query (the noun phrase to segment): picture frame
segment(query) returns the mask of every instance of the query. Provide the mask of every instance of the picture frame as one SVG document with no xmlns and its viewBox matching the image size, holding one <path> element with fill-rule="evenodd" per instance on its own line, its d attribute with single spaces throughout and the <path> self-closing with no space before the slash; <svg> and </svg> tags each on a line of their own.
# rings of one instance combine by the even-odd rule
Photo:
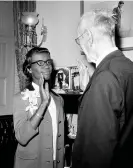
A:
<svg viewBox="0 0 133 168">
<path fill-rule="evenodd" d="M 53 89 L 55 92 L 64 94 L 73 93 L 79 93 L 81 92 L 80 87 L 80 83 L 79 79 L 80 79 L 78 67 L 76 66 L 71 66 L 69 67 L 56 67 L 55 82 Z"/>
<path fill-rule="evenodd" d="M 122 8 L 123 9 L 121 17 L 121 25 L 119 41 L 119 46 L 118 46 L 120 50 L 124 51 L 128 51 L 133 50 L 133 22 L 131 18 L 131 17 L 133 14 L 133 9 L 132 11 L 133 5 L 133 1 L 124 1 L 123 0 L 124 4 Z M 84 15 L 83 14 L 91 9 L 105 8 L 113 11 L 114 8 L 118 6 L 119 1 L 91 1 L 81 0 L 80 3 L 80 16 Z"/>
<path fill-rule="evenodd" d="M 55 81 L 54 88 L 56 91 L 61 90 L 69 89 L 69 69 L 66 67 L 56 67 L 55 71 L 56 71 L 55 77 Z"/>
</svg>

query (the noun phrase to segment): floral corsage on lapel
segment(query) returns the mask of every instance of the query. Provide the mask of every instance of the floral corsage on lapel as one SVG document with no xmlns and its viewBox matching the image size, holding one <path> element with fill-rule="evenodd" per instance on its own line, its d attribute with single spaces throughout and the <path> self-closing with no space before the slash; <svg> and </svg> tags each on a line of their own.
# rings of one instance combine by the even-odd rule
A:
<svg viewBox="0 0 133 168">
<path fill-rule="evenodd" d="M 40 97 L 40 93 L 38 91 L 34 90 L 30 91 L 29 89 L 25 89 L 22 93 L 21 91 L 22 96 L 22 100 L 27 100 L 28 98 L 29 104 L 26 108 L 25 111 L 30 113 L 29 115 L 30 119 L 38 108 L 38 103 L 37 98 Z"/>
</svg>

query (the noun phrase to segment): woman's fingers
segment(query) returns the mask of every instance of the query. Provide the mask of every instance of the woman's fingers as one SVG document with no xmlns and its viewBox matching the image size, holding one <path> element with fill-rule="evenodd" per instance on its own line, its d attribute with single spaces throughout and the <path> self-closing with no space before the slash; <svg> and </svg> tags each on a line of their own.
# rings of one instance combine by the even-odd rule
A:
<svg viewBox="0 0 133 168">
<path fill-rule="evenodd" d="M 47 82 L 45 84 L 45 92 L 49 100 L 49 86 Z"/>
<path fill-rule="evenodd" d="M 41 72 L 39 82 L 40 88 L 40 92 L 42 100 L 43 101 L 47 101 L 48 97 L 48 93 L 45 93 L 49 91 L 46 91 L 50 88 L 48 88 L 48 84 L 45 83 L 45 89 L 44 86 L 44 78 L 42 73 Z"/>
<path fill-rule="evenodd" d="M 48 82 L 45 82 L 45 89 L 48 93 L 49 90 L 49 87 Z"/>
<path fill-rule="evenodd" d="M 42 73 L 40 75 L 39 84 L 42 88 L 43 87 L 44 79 Z"/>
</svg>

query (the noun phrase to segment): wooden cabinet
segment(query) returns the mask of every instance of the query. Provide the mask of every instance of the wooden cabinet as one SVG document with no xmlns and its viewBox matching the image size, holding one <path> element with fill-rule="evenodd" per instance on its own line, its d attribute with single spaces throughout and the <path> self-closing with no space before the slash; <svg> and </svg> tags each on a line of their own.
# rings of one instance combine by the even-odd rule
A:
<svg viewBox="0 0 133 168">
<path fill-rule="evenodd" d="M 69 113 L 70 114 L 78 114 L 78 103 L 79 105 L 78 101 L 81 95 L 82 94 L 59 94 L 63 97 L 64 101 L 64 106 L 65 114 Z"/>
<path fill-rule="evenodd" d="M 70 139 L 68 136 L 69 132 L 68 128 L 68 124 L 66 115 L 69 114 L 78 114 L 78 109 L 79 99 L 81 95 L 82 94 L 59 94 L 63 97 L 64 101 L 64 105 L 65 117 L 65 166 L 69 166 L 67 167 L 71 166 L 71 165 L 72 149 L 74 141 L 74 139 Z"/>
</svg>

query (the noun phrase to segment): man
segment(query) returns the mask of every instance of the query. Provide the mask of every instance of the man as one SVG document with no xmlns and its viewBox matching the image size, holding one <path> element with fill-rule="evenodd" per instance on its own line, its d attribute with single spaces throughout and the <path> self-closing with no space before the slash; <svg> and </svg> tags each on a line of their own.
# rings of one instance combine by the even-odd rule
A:
<svg viewBox="0 0 133 168">
<path fill-rule="evenodd" d="M 88 61 L 96 64 L 96 69 L 87 85 L 85 90 L 83 94 L 80 99 L 79 109 L 78 114 L 78 122 L 77 135 L 74 144 L 72 158 L 72 168 L 107 168 L 111 167 L 112 162 L 114 155 L 115 149 L 117 154 L 120 149 L 119 142 L 123 145 L 128 134 L 124 129 L 128 123 L 128 122 L 133 111 L 133 63 L 127 58 L 123 54 L 115 45 L 115 22 L 112 16 L 112 12 L 108 12 L 105 10 L 95 10 L 87 13 L 83 15 L 80 21 L 78 28 L 78 37 L 76 41 L 80 46 L 86 55 Z M 124 130 L 124 133 L 125 139 L 120 139 L 121 135 Z"/>
</svg>

